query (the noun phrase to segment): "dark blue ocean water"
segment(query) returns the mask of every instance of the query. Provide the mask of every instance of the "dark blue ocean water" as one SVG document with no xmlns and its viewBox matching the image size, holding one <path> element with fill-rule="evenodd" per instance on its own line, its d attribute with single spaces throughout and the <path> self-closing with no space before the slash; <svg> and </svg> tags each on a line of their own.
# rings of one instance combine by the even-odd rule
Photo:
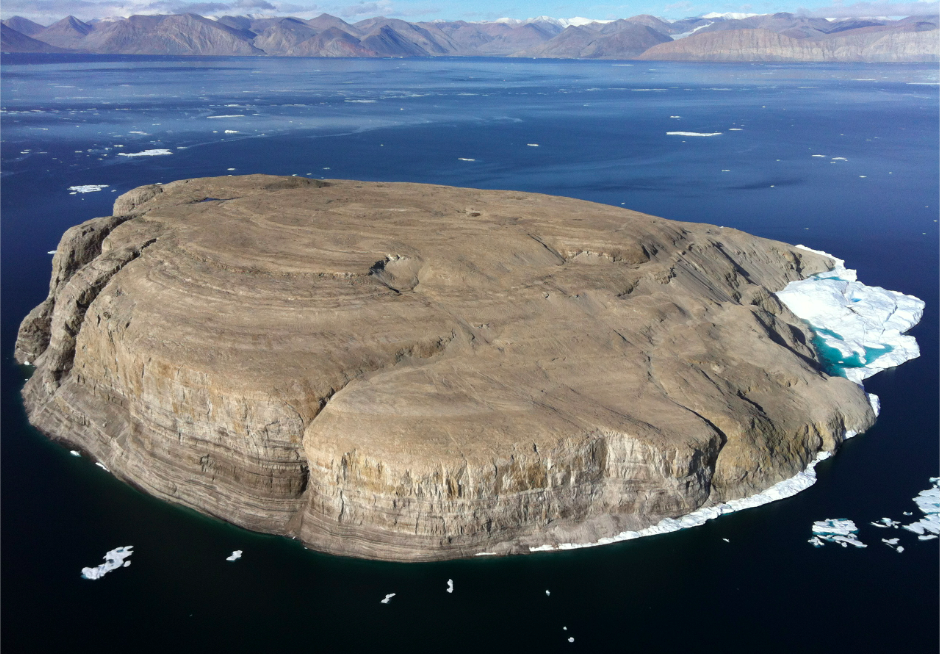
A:
<svg viewBox="0 0 940 654">
<path fill-rule="evenodd" d="M 512 60 L 370 60 L 5 56 L 2 62 L 2 196 L 2 646 L 4 652 L 277 651 L 545 651 L 936 652 L 938 648 L 938 547 L 904 531 L 885 533 L 867 522 L 917 510 L 911 500 L 938 472 L 938 80 L 936 65 L 734 65 Z M 139 185 L 189 177 L 254 173 L 419 182 L 552 193 L 623 206 L 674 219 L 715 223 L 831 252 L 859 271 L 860 281 L 919 296 L 928 303 L 923 322 L 914 330 L 923 356 L 867 381 L 866 388 L 882 397 L 883 411 L 876 426 L 817 467 L 819 483 L 798 496 L 679 533 L 575 552 L 428 564 L 390 564 L 343 559 L 307 551 L 292 541 L 251 533 L 148 498 L 29 428 L 18 396 L 24 373 L 11 359 L 17 323 L 47 292 L 52 251 L 65 228 L 109 211 L 115 196 Z M 813 520 L 853 518 L 867 549 L 813 548 L 807 542 Z M 133 544 L 132 566 L 93 582 L 80 579 L 81 567 L 97 565 L 107 550 Z M 107 184 L 100 192 L 69 194 L 69 185 Z M 907 550 L 900 555 L 879 541 L 897 535 Z M 125 157 L 149 149 L 169 149 L 170 156 Z M 235 548 L 246 552 L 236 564 L 223 560 Z M 720 136 L 667 135 L 671 130 Z"/>
</svg>

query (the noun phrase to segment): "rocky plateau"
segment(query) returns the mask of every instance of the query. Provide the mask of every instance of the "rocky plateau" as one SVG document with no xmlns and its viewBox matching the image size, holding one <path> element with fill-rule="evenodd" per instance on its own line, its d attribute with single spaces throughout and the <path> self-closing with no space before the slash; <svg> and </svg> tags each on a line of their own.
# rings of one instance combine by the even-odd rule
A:
<svg viewBox="0 0 940 654">
<path fill-rule="evenodd" d="M 619 208 L 546 195 L 433 186 L 254 175 L 187 180 L 138 188 L 117 198 L 112 214 L 68 229 L 53 258 L 49 296 L 21 324 L 15 356 L 35 369 L 23 392 L 30 420 L 39 430 L 86 452 L 117 476 L 149 493 L 253 530 L 294 537 L 317 551 L 375 559 L 416 561 L 523 552 L 545 544 L 586 543 L 757 492 L 802 471 L 820 452 L 838 448 L 846 430 L 865 431 L 875 419 L 861 387 L 821 371 L 807 327 L 773 296 L 788 283 L 833 267 L 827 257 L 727 228 L 666 220 Z"/>
</svg>

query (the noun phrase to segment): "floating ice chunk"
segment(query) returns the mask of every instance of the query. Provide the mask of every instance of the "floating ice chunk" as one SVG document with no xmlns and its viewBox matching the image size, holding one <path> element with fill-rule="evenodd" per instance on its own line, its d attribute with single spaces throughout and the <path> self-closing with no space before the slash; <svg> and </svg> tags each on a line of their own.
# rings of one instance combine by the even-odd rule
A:
<svg viewBox="0 0 940 654">
<path fill-rule="evenodd" d="M 105 465 L 100 462 L 96 462 L 96 464 L 95 465 L 101 468 L 107 472 L 111 472 L 110 471 Z"/>
<path fill-rule="evenodd" d="M 825 158 L 826 155 L 819 154 L 815 154 L 810 156 L 818 158 Z"/>
<path fill-rule="evenodd" d="M 569 637 L 568 640 L 569 643 L 573 643 L 575 639 L 573 638 L 575 637 Z"/>
<path fill-rule="evenodd" d="M 808 251 L 817 252 L 834 260 L 834 269 L 790 284 L 776 295 L 793 313 L 810 324 L 816 336 L 814 340 L 821 357 L 835 374 L 840 374 L 860 385 L 865 378 L 919 356 L 919 348 L 914 338 L 903 334 L 919 322 L 923 314 L 924 302 L 915 297 L 877 287 L 870 287 L 856 281 L 856 271 L 846 269 L 842 260 L 802 246 L 796 246 Z"/>
<path fill-rule="evenodd" d="M 449 593 L 453 593 L 454 588 L 454 584 L 452 579 L 448 579 L 446 592 Z"/>
<path fill-rule="evenodd" d="M 729 128 L 728 132 L 729 131 L 743 131 L 743 129 L 741 128 Z"/>
<path fill-rule="evenodd" d="M 726 542 L 730 543 L 730 540 L 727 538 L 722 538 L 723 541 Z"/>
<path fill-rule="evenodd" d="M 817 537 L 815 536 L 808 540 L 809 544 L 810 543 L 815 547 L 822 547 L 825 543 Z"/>
<path fill-rule="evenodd" d="M 870 524 L 876 527 L 883 528 L 897 528 L 900 524 L 900 523 L 889 518 L 881 518 L 879 522 L 871 522 Z"/>
<path fill-rule="evenodd" d="M 680 119 L 681 117 L 682 116 L 674 115 L 669 117 L 672 119 Z"/>
<path fill-rule="evenodd" d="M 922 536 L 929 534 L 940 535 L 940 486 L 940 480 L 932 478 L 933 487 L 918 494 L 913 500 L 925 516 L 916 522 L 902 526 L 907 530 Z"/>
<path fill-rule="evenodd" d="M 79 193 L 83 193 L 96 192 L 108 187 L 110 185 L 80 185 L 78 186 L 74 186 L 68 187 L 68 190 Z"/>
<path fill-rule="evenodd" d="M 234 171 L 237 169 L 235 168 L 228 168 L 227 171 Z"/>
<path fill-rule="evenodd" d="M 231 554 L 230 556 L 226 557 L 227 562 L 228 561 L 235 561 L 241 558 L 244 551 L 240 550 L 234 550 Z"/>
<path fill-rule="evenodd" d="M 932 534 L 928 535 L 922 535 L 918 536 L 918 540 L 926 541 L 927 540 L 933 540 L 938 538 L 938 535 Z"/>
<path fill-rule="evenodd" d="M 550 596 L 550 594 L 551 594 L 549 590 L 545 590 L 545 592 L 546 596 Z"/>
<path fill-rule="evenodd" d="M 844 519 L 828 519 L 826 520 L 814 522 L 812 529 L 815 540 L 831 542 L 841 545 L 843 547 L 850 545 L 861 548 L 868 547 L 857 539 L 857 528 L 852 520 Z M 815 546 L 820 546 L 811 540 Z"/>
<path fill-rule="evenodd" d="M 70 453 L 72 456 L 79 457 L 81 456 L 79 451 L 75 450 L 70 450 Z"/>
<path fill-rule="evenodd" d="M 388 604 L 392 598 L 397 594 L 394 593 L 390 593 L 385 596 L 381 601 L 381 603 L 386 604 Z"/>
<path fill-rule="evenodd" d="M 535 143 L 530 143 L 526 145 L 529 147 L 539 147 L 539 144 Z"/>
<path fill-rule="evenodd" d="M 470 162 L 474 162 L 477 161 L 473 158 L 458 158 L 458 160 L 463 161 Z"/>
<path fill-rule="evenodd" d="M 217 115 L 207 116 L 207 118 L 212 119 L 233 118 L 240 117 L 244 117 L 243 113 L 236 115 Z"/>
<path fill-rule="evenodd" d="M 118 153 L 118 156 L 133 157 L 147 156 L 151 156 L 168 155 L 173 154 L 171 150 L 167 149 L 151 149 L 135 153 Z"/>
<path fill-rule="evenodd" d="M 224 133 L 229 134 L 236 134 L 240 132 L 236 130 L 235 130 L 224 130 Z"/>
<path fill-rule="evenodd" d="M 847 161 L 847 159 L 843 157 L 832 157 L 831 160 L 834 161 Z"/>
<path fill-rule="evenodd" d="M 131 131 L 128 133 L 132 134 L 143 135 L 149 135 L 148 133 L 141 131 Z"/>
<path fill-rule="evenodd" d="M 58 251 L 54 250 L 51 250 L 53 251 L 48 251 L 47 254 L 51 254 L 53 255 Z"/>
<path fill-rule="evenodd" d="M 124 546 L 111 550 L 104 555 L 105 563 L 93 568 L 87 567 L 82 569 L 82 577 L 86 579 L 93 580 L 98 579 L 111 571 L 121 567 L 128 567 L 131 561 L 124 561 L 133 554 L 132 550 L 133 546 Z"/>
<path fill-rule="evenodd" d="M 882 539 L 882 542 L 892 549 L 893 549 L 899 553 L 903 552 L 904 550 L 903 546 L 898 545 L 899 538 L 893 538 L 891 539 Z"/>
<path fill-rule="evenodd" d="M 723 133 L 700 133 L 694 132 L 676 131 L 667 132 L 667 135 L 685 136 L 692 137 L 708 137 L 720 135 Z"/>
</svg>

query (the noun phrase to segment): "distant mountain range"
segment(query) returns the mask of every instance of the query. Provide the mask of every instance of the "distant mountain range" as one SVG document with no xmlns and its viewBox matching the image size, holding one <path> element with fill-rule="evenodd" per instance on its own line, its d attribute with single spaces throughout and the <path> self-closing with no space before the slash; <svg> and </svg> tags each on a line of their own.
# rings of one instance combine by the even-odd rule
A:
<svg viewBox="0 0 940 654">
<path fill-rule="evenodd" d="M 85 22 L 69 16 L 47 27 L 18 16 L 2 21 L 0 50 L 4 52 L 36 52 L 110 54 L 343 57 L 404 57 L 471 56 L 594 59 L 634 59 L 700 61 L 821 61 L 940 62 L 940 21 L 937 16 L 919 16 L 897 20 L 854 18 L 833 20 L 785 13 L 763 15 L 713 14 L 670 22 L 647 14 L 613 21 L 563 20 L 546 17 L 524 20 L 501 19 L 493 22 L 442 21 L 413 23 L 378 16 L 351 24 L 327 14 L 308 20 L 286 17 L 221 16 L 213 19 L 189 13 L 174 15 L 139 15 L 126 18 Z"/>
</svg>

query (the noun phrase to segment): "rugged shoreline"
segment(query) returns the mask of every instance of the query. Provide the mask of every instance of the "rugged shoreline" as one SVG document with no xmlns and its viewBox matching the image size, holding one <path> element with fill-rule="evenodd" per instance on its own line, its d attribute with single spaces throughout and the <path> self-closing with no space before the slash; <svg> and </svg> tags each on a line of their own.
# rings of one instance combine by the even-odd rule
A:
<svg viewBox="0 0 940 654">
<path fill-rule="evenodd" d="M 68 230 L 54 258 L 49 298 L 24 320 L 15 356 L 38 367 L 23 392 L 31 422 L 45 433 L 81 448 L 121 478 L 150 493 L 254 530 L 296 537 L 315 550 L 379 559 L 424 560 L 525 552 L 548 545 L 592 542 L 759 492 L 801 471 L 821 452 L 836 449 L 847 431 L 864 431 L 875 418 L 863 391 L 853 383 L 821 373 L 804 324 L 772 297 L 788 283 L 833 267 L 830 258 L 728 229 L 668 221 L 620 209 L 549 196 L 406 184 L 378 184 L 248 176 L 183 181 L 137 189 L 117 199 L 114 214 Z"/>
</svg>

